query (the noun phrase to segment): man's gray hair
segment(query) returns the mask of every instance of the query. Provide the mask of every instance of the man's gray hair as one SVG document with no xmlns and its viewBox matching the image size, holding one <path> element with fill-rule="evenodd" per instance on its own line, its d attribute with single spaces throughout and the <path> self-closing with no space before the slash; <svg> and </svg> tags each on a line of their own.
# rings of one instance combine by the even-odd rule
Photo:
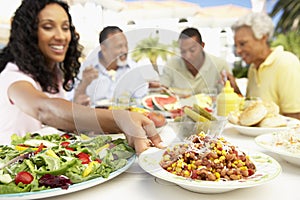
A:
<svg viewBox="0 0 300 200">
<path fill-rule="evenodd" d="M 261 39 L 264 35 L 268 35 L 268 38 L 269 42 L 272 38 L 274 33 L 274 25 L 271 17 L 265 13 L 251 12 L 253 13 L 251 13 L 240 18 L 231 26 L 233 27 L 231 27 L 234 32 L 238 29 L 244 26 L 249 26 L 252 30 L 256 39 Z"/>
</svg>

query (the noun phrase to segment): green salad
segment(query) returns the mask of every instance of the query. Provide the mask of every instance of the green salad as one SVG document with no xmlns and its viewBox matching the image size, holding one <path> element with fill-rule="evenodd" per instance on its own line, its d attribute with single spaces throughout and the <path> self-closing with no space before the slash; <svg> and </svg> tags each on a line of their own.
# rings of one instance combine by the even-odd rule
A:
<svg viewBox="0 0 300 200">
<path fill-rule="evenodd" d="M 135 152 L 133 148 L 129 146 L 126 140 L 121 138 L 114 140 L 109 136 L 105 135 L 101 135 L 91 138 L 84 135 L 79 136 L 72 133 L 41 135 L 37 133 L 28 133 L 23 138 L 13 134 L 11 145 L 9 146 L 0 145 L 0 194 L 31 192 L 55 188 L 68 189 L 69 185 L 75 184 L 99 177 L 107 178 L 113 172 L 123 167 L 127 164 L 127 159 L 133 156 Z"/>
</svg>

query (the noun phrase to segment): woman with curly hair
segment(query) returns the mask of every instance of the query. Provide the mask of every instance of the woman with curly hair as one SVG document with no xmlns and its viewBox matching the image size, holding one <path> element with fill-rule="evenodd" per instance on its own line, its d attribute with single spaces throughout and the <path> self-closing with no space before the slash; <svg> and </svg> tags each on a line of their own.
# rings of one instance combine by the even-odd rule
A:
<svg viewBox="0 0 300 200">
<path fill-rule="evenodd" d="M 56 0 L 23 0 L 21 5 L 16 11 L 12 20 L 10 36 L 8 44 L 0 53 L 0 107 L 1 111 L 0 122 L 0 144 L 9 144 L 11 134 L 15 133 L 21 136 L 28 132 L 35 131 L 42 128 L 43 124 L 67 131 L 92 131 L 104 133 L 108 132 L 113 133 L 123 132 L 126 136 L 129 144 L 135 148 L 137 153 L 139 153 L 148 148 L 152 142 L 155 146 L 162 147 L 161 139 L 157 133 L 153 122 L 142 114 L 120 110 L 113 111 L 109 110 L 91 108 L 70 102 L 64 99 L 64 92 L 72 89 L 80 67 L 79 58 L 81 55 L 81 47 L 79 44 L 79 37 L 73 25 L 68 5 L 62 1 Z"/>
</svg>

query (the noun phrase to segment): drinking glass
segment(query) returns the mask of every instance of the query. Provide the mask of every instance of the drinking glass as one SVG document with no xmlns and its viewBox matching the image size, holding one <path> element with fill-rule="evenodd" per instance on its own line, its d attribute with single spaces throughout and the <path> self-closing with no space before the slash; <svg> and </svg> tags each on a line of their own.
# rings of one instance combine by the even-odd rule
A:
<svg viewBox="0 0 300 200">
<path fill-rule="evenodd" d="M 216 107 L 216 101 L 218 93 L 218 92 L 217 88 L 204 88 L 200 90 L 201 93 L 206 95 L 210 97 L 212 101 L 211 110 L 212 108 L 213 113 L 215 113 Z"/>
</svg>

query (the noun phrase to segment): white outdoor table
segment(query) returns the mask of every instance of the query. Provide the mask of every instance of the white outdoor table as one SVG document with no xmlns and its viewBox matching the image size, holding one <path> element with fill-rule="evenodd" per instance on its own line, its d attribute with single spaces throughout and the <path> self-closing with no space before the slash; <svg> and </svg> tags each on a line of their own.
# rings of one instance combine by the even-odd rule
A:
<svg viewBox="0 0 300 200">
<path fill-rule="evenodd" d="M 174 184 L 154 177 L 149 174 L 139 167 L 138 160 L 125 172 L 111 180 L 87 189 L 71 193 L 65 195 L 55 196 L 47 199 L 60 200 L 64 200 L 68 199 L 72 200 L 93 199 L 109 199 L 132 200 L 175 200 L 179 199 L 192 200 L 196 199 L 215 200 L 272 200 L 276 199 L 296 200 L 300 200 L 300 168 L 285 161 L 275 154 L 267 151 L 257 145 L 254 141 L 254 137 L 246 136 L 240 134 L 228 124 L 223 132 L 223 136 L 232 143 L 240 147 L 262 152 L 276 159 L 282 167 L 282 173 L 272 181 L 262 185 L 248 188 L 234 190 L 229 192 L 216 194 L 204 194 L 192 192 L 182 188 Z M 162 138 L 169 142 L 175 138 L 167 128 L 161 134 Z"/>
</svg>

